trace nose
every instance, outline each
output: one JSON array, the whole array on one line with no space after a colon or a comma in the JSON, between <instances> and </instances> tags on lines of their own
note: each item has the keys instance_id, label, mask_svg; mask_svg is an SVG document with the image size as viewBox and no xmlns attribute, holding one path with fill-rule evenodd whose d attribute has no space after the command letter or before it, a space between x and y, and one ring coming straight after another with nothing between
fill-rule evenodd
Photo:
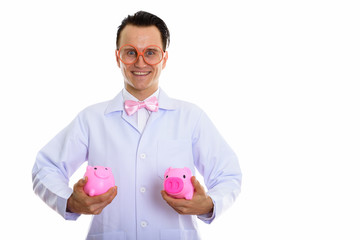
<instances>
[{"instance_id":1,"label":"nose","mask_svg":"<svg viewBox=\"0 0 360 240\"><path fill-rule=\"evenodd\" d=\"M184 186L183 180L177 177L169 177L171 178L167 178L164 184L164 187L165 191L171 194L176 194L181 192Z\"/></svg>"},{"instance_id":2,"label":"nose","mask_svg":"<svg viewBox=\"0 0 360 240\"><path fill-rule=\"evenodd\" d=\"M135 61L135 66L139 67L143 67L147 65L147 64L144 59L144 56L143 55L139 55L139 56L136 62Z\"/></svg>"},{"instance_id":3,"label":"nose","mask_svg":"<svg viewBox=\"0 0 360 240\"><path fill-rule=\"evenodd\" d=\"M109 170L105 168L97 168L96 172L95 170L95 175L100 178L103 178L104 179L109 177L110 175L110 170Z\"/></svg>"}]
</instances>

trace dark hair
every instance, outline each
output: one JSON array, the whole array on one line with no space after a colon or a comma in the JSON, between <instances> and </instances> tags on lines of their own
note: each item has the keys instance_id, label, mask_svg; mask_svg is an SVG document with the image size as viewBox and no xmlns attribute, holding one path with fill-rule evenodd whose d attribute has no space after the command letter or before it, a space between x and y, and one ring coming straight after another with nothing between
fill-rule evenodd
<instances>
[{"instance_id":1,"label":"dark hair","mask_svg":"<svg viewBox=\"0 0 360 240\"><path fill-rule=\"evenodd\" d=\"M117 49L121 46L117 45L119 44L120 36L121 32L125 27L128 24L136 26L156 26L160 32L161 34L162 44L163 50L164 52L169 45L170 43L170 33L164 21L155 15L152 14L144 11L139 11L133 15L129 15L123 20L121 24L118 28L116 41L116 45Z\"/></svg>"}]
</instances>

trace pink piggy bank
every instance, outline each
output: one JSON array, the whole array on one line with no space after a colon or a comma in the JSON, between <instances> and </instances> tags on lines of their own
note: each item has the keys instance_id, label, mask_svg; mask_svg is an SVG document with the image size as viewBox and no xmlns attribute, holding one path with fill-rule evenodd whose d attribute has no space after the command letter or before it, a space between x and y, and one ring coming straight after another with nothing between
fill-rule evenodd
<instances>
[{"instance_id":1,"label":"pink piggy bank","mask_svg":"<svg viewBox=\"0 0 360 240\"><path fill-rule=\"evenodd\" d=\"M84 187L84 192L90 196L95 196L100 195L108 191L110 188L115 186L115 181L112 173L111 168L107 167L97 166L91 167L93 166L87 166L87 169L85 174L84 177L88 177L88 181Z\"/></svg>"},{"instance_id":2,"label":"pink piggy bank","mask_svg":"<svg viewBox=\"0 0 360 240\"><path fill-rule=\"evenodd\" d=\"M168 194L169 195L175 198L184 198L188 200L192 199L194 191L194 188L191 181L192 174L190 169L186 167L182 168L173 168L169 167L165 172L164 177L164 189Z\"/></svg>"}]
</instances>

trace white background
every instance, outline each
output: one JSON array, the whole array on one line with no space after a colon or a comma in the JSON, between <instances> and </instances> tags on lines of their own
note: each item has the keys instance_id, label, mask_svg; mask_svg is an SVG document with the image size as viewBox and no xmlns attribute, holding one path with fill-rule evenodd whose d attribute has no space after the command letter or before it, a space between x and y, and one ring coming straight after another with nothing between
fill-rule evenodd
<instances>
[{"instance_id":1,"label":"white background","mask_svg":"<svg viewBox=\"0 0 360 240\"><path fill-rule=\"evenodd\" d=\"M278 239L360 239L360 169L359 165L360 123L360 72L360 9L356 1L340 0L267 1L263 0L241 1L84 1L17 0L0 2L0 82L1 200L2 235L18 239L25 236L29 239L85 239L91 216L82 216L76 221L66 221L42 202L32 191L31 172L37 151L63 128L86 106L113 98L123 87L121 71L116 66L114 54L117 28L123 18L141 9L159 15L167 24L171 33L168 64L161 77L161 86L170 96L195 103L205 110L228 142L237 153L243 173L242 193L232 207L210 226L199 222L203 239ZM81 168L71 180L72 185L83 173Z\"/></svg>"}]
</instances>

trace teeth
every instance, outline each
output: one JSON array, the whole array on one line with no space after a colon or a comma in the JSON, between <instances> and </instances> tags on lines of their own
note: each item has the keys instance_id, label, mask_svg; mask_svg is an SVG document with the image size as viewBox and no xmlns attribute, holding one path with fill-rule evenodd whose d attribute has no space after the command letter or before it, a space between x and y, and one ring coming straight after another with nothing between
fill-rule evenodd
<instances>
[{"instance_id":1,"label":"teeth","mask_svg":"<svg viewBox=\"0 0 360 240\"><path fill-rule=\"evenodd\" d=\"M133 72L133 74L138 75L146 75L150 73L148 72Z\"/></svg>"}]
</instances>

